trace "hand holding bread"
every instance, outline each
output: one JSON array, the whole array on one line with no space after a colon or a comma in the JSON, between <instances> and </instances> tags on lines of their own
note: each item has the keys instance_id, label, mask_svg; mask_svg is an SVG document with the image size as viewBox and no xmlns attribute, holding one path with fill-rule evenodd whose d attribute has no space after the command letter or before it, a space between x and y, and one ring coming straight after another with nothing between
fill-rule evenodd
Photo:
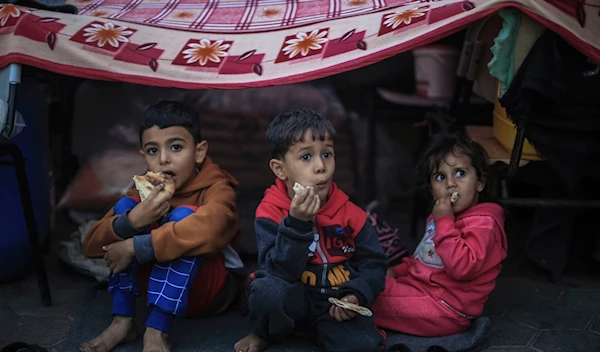
<instances>
[{"instance_id":1,"label":"hand holding bread","mask_svg":"<svg viewBox=\"0 0 600 352\"><path fill-rule=\"evenodd\" d=\"M128 213L128 219L131 225L135 228L143 228L157 221L167 214L170 208L169 200L171 199L175 191L174 186L174 182L165 174L149 172L145 175L141 176L134 176L135 185L140 195L142 201Z\"/></svg>"},{"instance_id":2,"label":"hand holding bread","mask_svg":"<svg viewBox=\"0 0 600 352\"><path fill-rule=\"evenodd\" d=\"M290 210L289 214L293 217L300 220L305 221L310 221L320 208L320 200L313 187L304 187L297 183L296 182L293 188L295 195L292 199Z\"/></svg>"}]
</instances>

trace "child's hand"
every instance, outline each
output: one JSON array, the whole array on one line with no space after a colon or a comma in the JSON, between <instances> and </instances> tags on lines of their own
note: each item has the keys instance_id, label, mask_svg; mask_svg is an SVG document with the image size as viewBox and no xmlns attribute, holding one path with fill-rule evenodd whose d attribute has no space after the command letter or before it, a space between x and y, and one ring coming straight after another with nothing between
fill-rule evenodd
<instances>
[{"instance_id":1,"label":"child's hand","mask_svg":"<svg viewBox=\"0 0 600 352\"><path fill-rule=\"evenodd\" d=\"M141 229L157 221L169 212L170 206L168 201L172 198L173 195L167 191L161 192L164 188L164 185L160 184L151 191L146 199L134 207L128 214L128 219L131 225L135 228Z\"/></svg>"},{"instance_id":2,"label":"child's hand","mask_svg":"<svg viewBox=\"0 0 600 352\"><path fill-rule=\"evenodd\" d=\"M386 277L394 278L398 277L397 276L394 270L390 267L391 268L388 268L386 273Z\"/></svg>"},{"instance_id":3,"label":"child's hand","mask_svg":"<svg viewBox=\"0 0 600 352\"><path fill-rule=\"evenodd\" d=\"M345 309L338 306L332 304L329 311L330 316L336 319L336 321L340 322L353 319L359 314L354 311ZM351 294L342 298L341 300L347 302L359 305L359 299L355 295Z\"/></svg>"},{"instance_id":4,"label":"child's hand","mask_svg":"<svg viewBox=\"0 0 600 352\"><path fill-rule=\"evenodd\" d=\"M106 251L104 258L110 270L113 274L117 274L125 269L131 262L135 256L135 252L134 248L133 239L128 239L123 241L119 241L102 247L103 250Z\"/></svg>"},{"instance_id":5,"label":"child's hand","mask_svg":"<svg viewBox=\"0 0 600 352\"><path fill-rule=\"evenodd\" d=\"M299 195L295 195L292 200L289 214L293 217L300 220L305 221L310 221L320 208L320 200L318 196L315 192L313 187L305 187L303 191Z\"/></svg>"},{"instance_id":6,"label":"child's hand","mask_svg":"<svg viewBox=\"0 0 600 352\"><path fill-rule=\"evenodd\" d=\"M436 200L432 211L434 218L436 218L448 215L454 215L454 212L452 207L451 198L450 196L446 196L442 198L437 200Z\"/></svg>"}]
</instances>

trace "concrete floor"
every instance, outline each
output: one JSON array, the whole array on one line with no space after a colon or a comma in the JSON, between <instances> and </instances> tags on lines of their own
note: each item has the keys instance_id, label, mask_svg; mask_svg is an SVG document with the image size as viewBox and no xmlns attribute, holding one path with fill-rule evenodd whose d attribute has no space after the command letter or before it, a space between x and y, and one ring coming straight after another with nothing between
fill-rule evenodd
<instances>
[{"instance_id":1,"label":"concrete floor","mask_svg":"<svg viewBox=\"0 0 600 352\"><path fill-rule=\"evenodd\" d=\"M600 280L589 275L566 275L559 283L550 283L545 277L526 270L515 270L508 262L506 271L501 275L497 286L486 306L485 313L492 321L492 335L488 351L507 351L580 352L600 351ZM75 328L98 323L82 321L81 308L94 303L91 297L106 298L109 294L92 279L73 272L50 257L46 259L53 301L52 307L42 307L34 274L20 281L0 286L0 347L17 340L38 344L52 351L60 352L75 351L72 339ZM210 336L216 351L227 350L225 346L233 344L237 338L245 334L247 327L242 316L235 312L231 312L215 324L224 324L229 330L218 336ZM183 321L179 325L182 331L195 335L202 341L202 333ZM213 351L210 346L202 343L202 348L192 346L178 346L178 351ZM302 351L317 350L314 346L294 344L293 348L284 351ZM132 346L117 349L121 351L136 351L138 347ZM97 318L108 323L110 319L107 312L106 316Z\"/></svg>"}]
</instances>

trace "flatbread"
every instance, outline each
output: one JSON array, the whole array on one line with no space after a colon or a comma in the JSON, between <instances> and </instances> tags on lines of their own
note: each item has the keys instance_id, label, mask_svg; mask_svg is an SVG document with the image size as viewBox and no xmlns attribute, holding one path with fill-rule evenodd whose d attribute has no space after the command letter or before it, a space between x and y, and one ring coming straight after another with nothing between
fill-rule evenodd
<instances>
[{"instance_id":1,"label":"flatbread","mask_svg":"<svg viewBox=\"0 0 600 352\"><path fill-rule=\"evenodd\" d=\"M459 199L458 192L453 192L455 193L452 193L450 201L452 202L450 203L454 203Z\"/></svg>"},{"instance_id":2,"label":"flatbread","mask_svg":"<svg viewBox=\"0 0 600 352\"><path fill-rule=\"evenodd\" d=\"M305 187L300 184L296 182L293 187L293 191L294 191L296 195L299 195Z\"/></svg>"},{"instance_id":3,"label":"flatbread","mask_svg":"<svg viewBox=\"0 0 600 352\"><path fill-rule=\"evenodd\" d=\"M163 191L166 191L174 195L175 190L175 186L174 182L171 177L165 174L148 171L146 174L141 176L137 175L133 177L134 184L139 193L141 201L144 201L155 187L162 183L164 187Z\"/></svg>"},{"instance_id":4,"label":"flatbread","mask_svg":"<svg viewBox=\"0 0 600 352\"><path fill-rule=\"evenodd\" d=\"M330 303L331 303L342 308L354 311L364 316L368 316L369 317L373 315L372 311L370 309L351 303L343 301L333 297L329 297L328 299Z\"/></svg>"}]
</instances>

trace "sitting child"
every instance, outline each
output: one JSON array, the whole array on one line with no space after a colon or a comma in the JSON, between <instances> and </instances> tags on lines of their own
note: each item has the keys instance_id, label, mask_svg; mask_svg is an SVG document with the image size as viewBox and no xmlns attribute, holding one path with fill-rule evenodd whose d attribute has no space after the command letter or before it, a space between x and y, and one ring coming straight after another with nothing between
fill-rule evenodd
<instances>
[{"instance_id":1,"label":"sitting child","mask_svg":"<svg viewBox=\"0 0 600 352\"><path fill-rule=\"evenodd\" d=\"M240 258L229 244L238 232L234 187L238 184L232 177L213 163L207 155L208 142L201 139L199 117L192 108L181 103L164 101L150 107L144 114L140 128L141 153L145 159L149 171L165 174L174 181L174 194L169 193L162 184L154 188L145 200L140 201L139 192L133 189L89 230L83 245L85 255L91 257L104 257L110 269L109 290L112 295L112 324L96 338L81 345L80 350L86 352L107 352L120 344L134 340L137 336L134 320L135 300L141 291L147 292L147 304L152 308L147 320L143 342L145 351L170 351L168 339L175 316L203 316L216 314L224 310L232 301L236 292L234 271L244 268Z\"/></svg>"},{"instance_id":2,"label":"sitting child","mask_svg":"<svg viewBox=\"0 0 600 352\"><path fill-rule=\"evenodd\" d=\"M444 135L435 137L419 166L422 180L427 184L435 202L432 213L427 221L425 234L412 257L404 258L401 263L389 269L384 292L377 299L373 307L376 317L376 326L418 336L443 336L464 332L469 329L472 320L482 314L484 305L495 286L495 281L501 270L501 262L507 257L507 241L504 229L504 210L497 204L489 202L490 197L487 193L486 182L489 176L487 154L481 146L463 136Z\"/></svg>"},{"instance_id":3,"label":"sitting child","mask_svg":"<svg viewBox=\"0 0 600 352\"><path fill-rule=\"evenodd\" d=\"M235 352L261 352L270 343L282 340L297 327L307 327L326 351L382 351L384 334L376 329L373 316L357 316L356 312L333 305L327 298L333 297L369 308L384 286L387 261L372 227L367 224L365 212L349 201L348 196L338 189L332 180L335 169L334 147L335 131L331 123L313 111L298 109L279 114L267 128L267 140L272 156L269 165L276 177L276 183L268 189L256 212L255 228L257 237L259 270L251 275L249 305L250 315L255 331L234 344ZM296 195L294 190L296 182L306 187Z\"/></svg>"}]
</instances>

